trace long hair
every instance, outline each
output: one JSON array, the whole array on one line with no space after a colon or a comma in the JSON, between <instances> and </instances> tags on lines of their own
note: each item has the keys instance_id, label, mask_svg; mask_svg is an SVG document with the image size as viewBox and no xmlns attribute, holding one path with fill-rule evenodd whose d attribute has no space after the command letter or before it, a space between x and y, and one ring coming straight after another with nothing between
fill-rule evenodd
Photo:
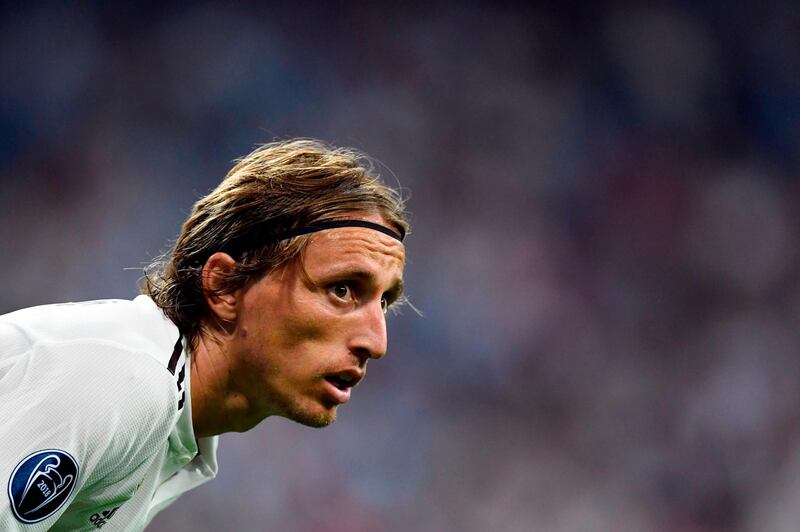
<instances>
[{"instance_id":1,"label":"long hair","mask_svg":"<svg viewBox=\"0 0 800 532\"><path fill-rule=\"evenodd\" d=\"M143 293L149 295L194 346L204 330L204 320L208 313L202 281L202 270L208 258L216 252L228 252L236 261L235 270L225 277L218 294L231 293L296 258L308 243L308 235L279 240L270 237L322 221L331 220L358 211L376 212L402 233L408 232L409 225L405 217L402 196L379 180L372 164L365 156L351 149L335 148L310 138L264 144L237 162L217 188L195 204L172 250L145 269Z\"/></svg>"}]
</instances>

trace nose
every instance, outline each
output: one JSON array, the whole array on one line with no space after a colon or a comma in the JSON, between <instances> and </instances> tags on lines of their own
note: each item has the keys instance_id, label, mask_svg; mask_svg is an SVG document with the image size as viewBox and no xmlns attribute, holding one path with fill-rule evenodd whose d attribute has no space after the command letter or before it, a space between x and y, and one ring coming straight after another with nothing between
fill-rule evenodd
<instances>
[{"instance_id":1,"label":"nose","mask_svg":"<svg viewBox=\"0 0 800 532\"><path fill-rule=\"evenodd\" d=\"M357 356L362 364L369 359L379 359L385 355L388 346L388 342L385 316L381 305L378 301L377 304L364 305L358 315L356 324L348 346L351 352Z\"/></svg>"}]
</instances>

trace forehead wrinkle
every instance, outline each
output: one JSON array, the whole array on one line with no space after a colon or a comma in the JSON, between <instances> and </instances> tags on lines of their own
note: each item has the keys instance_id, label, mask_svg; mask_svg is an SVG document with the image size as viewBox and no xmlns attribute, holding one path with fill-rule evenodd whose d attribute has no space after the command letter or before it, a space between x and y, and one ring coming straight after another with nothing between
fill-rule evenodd
<instances>
[{"instance_id":1,"label":"forehead wrinkle","mask_svg":"<svg viewBox=\"0 0 800 532\"><path fill-rule=\"evenodd\" d=\"M339 249L345 254L359 254L365 252L369 255L389 256L399 260L403 266L405 259L404 247L402 243L377 231L365 228L338 228L325 231L315 237L343 245ZM362 245L351 247L347 245L352 243Z\"/></svg>"},{"instance_id":2,"label":"forehead wrinkle","mask_svg":"<svg viewBox=\"0 0 800 532\"><path fill-rule=\"evenodd\" d=\"M309 248L317 248L312 252L328 256L330 260L325 260L317 266L324 271L336 270L341 272L352 271L361 271L373 278L373 282L379 283L386 282L390 285L390 291L402 285L402 276L404 265L404 249L403 245L390 237L383 235L379 232L367 229L357 229L353 231L336 229L325 232L335 234L318 234L309 244ZM323 247L332 247L335 252L327 254ZM381 282L382 274L387 274L391 275L391 280L385 278ZM377 235L382 239L375 239L373 233Z\"/></svg>"},{"instance_id":3,"label":"forehead wrinkle","mask_svg":"<svg viewBox=\"0 0 800 532\"><path fill-rule=\"evenodd\" d=\"M352 249L354 250L343 250L331 264L332 268L335 264L336 269L365 272L371 275L379 275L383 272L391 272L396 269L398 275L397 278L402 280L402 272L404 265L403 258L394 254L389 254L376 250Z\"/></svg>"}]
</instances>

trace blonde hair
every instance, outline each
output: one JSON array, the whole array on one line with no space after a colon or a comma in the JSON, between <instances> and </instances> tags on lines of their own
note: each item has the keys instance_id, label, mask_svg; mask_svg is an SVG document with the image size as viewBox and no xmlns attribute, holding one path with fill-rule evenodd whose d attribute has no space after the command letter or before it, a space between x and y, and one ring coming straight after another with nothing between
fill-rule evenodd
<instances>
[{"instance_id":1,"label":"blonde hair","mask_svg":"<svg viewBox=\"0 0 800 532\"><path fill-rule=\"evenodd\" d=\"M377 212L403 235L409 231L402 196L379 180L373 164L363 155L351 149L332 147L311 138L264 144L239 160L217 187L195 204L171 252L147 267L142 292L150 296L194 346L203 329L203 320L208 314L202 282L202 270L208 258L216 252L228 252L236 261L236 270L226 277L218 293L230 293L297 258L308 242L308 235L280 240L271 237L320 222L332 220L357 211Z\"/></svg>"}]
</instances>

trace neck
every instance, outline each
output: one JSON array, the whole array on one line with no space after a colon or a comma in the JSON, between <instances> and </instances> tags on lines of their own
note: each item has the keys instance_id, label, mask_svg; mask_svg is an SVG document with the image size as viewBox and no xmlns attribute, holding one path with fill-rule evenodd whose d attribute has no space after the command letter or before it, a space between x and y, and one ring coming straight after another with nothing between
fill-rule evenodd
<instances>
[{"instance_id":1,"label":"neck","mask_svg":"<svg viewBox=\"0 0 800 532\"><path fill-rule=\"evenodd\" d=\"M205 437L230 432L242 432L251 428L262 419L253 420L249 400L235 389L231 376L231 355L225 338L205 334L201 334L191 354L191 396L192 420L195 437Z\"/></svg>"}]
</instances>

